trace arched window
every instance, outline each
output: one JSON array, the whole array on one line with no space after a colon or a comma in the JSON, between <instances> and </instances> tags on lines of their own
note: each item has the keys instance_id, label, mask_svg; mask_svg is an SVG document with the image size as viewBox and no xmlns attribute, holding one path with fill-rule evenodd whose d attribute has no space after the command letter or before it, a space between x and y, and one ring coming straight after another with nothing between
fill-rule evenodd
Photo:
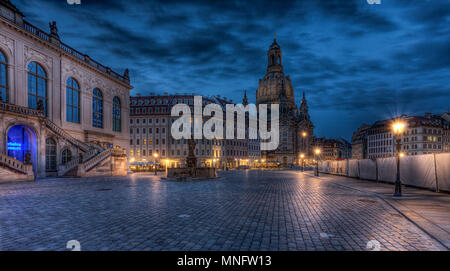
<instances>
[{"instance_id":1,"label":"arched window","mask_svg":"<svg viewBox=\"0 0 450 271\"><path fill-rule=\"evenodd\" d=\"M66 84L66 120L69 122L80 123L80 89L79 85L76 80L70 77L67 81Z\"/></svg>"},{"instance_id":2,"label":"arched window","mask_svg":"<svg viewBox=\"0 0 450 271\"><path fill-rule=\"evenodd\" d=\"M103 96L101 92L97 87L93 91L93 121L93 127L102 128L103 128Z\"/></svg>"},{"instance_id":3,"label":"arched window","mask_svg":"<svg viewBox=\"0 0 450 271\"><path fill-rule=\"evenodd\" d=\"M28 107L30 108L37 109L39 101L42 101L44 113L47 117L47 104L48 99L47 94L47 76L45 71L41 65L35 62L31 62L28 66Z\"/></svg>"},{"instance_id":4,"label":"arched window","mask_svg":"<svg viewBox=\"0 0 450 271\"><path fill-rule=\"evenodd\" d=\"M10 101L9 100L8 90L7 73L7 60L3 52L1 50L0 53L0 95L1 101L6 102Z\"/></svg>"},{"instance_id":5,"label":"arched window","mask_svg":"<svg viewBox=\"0 0 450 271\"><path fill-rule=\"evenodd\" d=\"M50 138L47 138L46 141L46 157L45 155L46 161L46 171L56 171L56 148L56 144L54 140Z\"/></svg>"},{"instance_id":6,"label":"arched window","mask_svg":"<svg viewBox=\"0 0 450 271\"><path fill-rule=\"evenodd\" d=\"M121 132L121 104L119 99L116 95L113 99L113 131Z\"/></svg>"},{"instance_id":7,"label":"arched window","mask_svg":"<svg viewBox=\"0 0 450 271\"><path fill-rule=\"evenodd\" d=\"M68 162L72 160L72 155L70 150L69 149L65 149L64 151L63 149L62 156L62 164L64 165Z\"/></svg>"}]
</instances>

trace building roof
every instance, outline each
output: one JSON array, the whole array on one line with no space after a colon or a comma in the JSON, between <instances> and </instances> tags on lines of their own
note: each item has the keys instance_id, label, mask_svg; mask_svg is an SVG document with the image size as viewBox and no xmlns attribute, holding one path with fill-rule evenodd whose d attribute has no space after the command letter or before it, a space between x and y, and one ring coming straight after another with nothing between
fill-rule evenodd
<instances>
[{"instance_id":1,"label":"building roof","mask_svg":"<svg viewBox=\"0 0 450 271\"><path fill-rule=\"evenodd\" d=\"M130 86L130 81L127 69L123 75L122 75L114 71L109 67L105 66L91 58L87 55L80 52L59 40L57 33L56 26L55 22L55 31L50 34L42 30L30 23L23 19L24 15L8 0L0 0L0 5L1 5L20 15L23 18L20 20L12 20L12 18L5 17L1 12L0 16L12 22L17 26L22 29L31 34L40 40L49 44L49 45L56 46L58 50L85 63L101 72L102 72ZM58 42L53 42L51 41L56 38Z\"/></svg>"}]
</instances>

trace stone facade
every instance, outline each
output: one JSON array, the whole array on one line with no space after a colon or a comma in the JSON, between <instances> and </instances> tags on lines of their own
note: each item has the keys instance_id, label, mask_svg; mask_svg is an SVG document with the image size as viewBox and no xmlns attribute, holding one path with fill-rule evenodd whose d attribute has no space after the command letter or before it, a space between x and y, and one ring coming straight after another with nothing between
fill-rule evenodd
<instances>
[{"instance_id":1,"label":"stone facade","mask_svg":"<svg viewBox=\"0 0 450 271\"><path fill-rule=\"evenodd\" d=\"M401 137L401 151L406 155L414 155L429 154L445 152L450 152L450 143L449 134L450 120L447 112L441 115L435 115L428 113L423 116L411 116L403 115L398 118L405 122L405 130ZM382 158L395 156L395 139L392 130L392 126L397 118L383 120L377 121L369 127L365 127L362 133L362 126L354 135L354 145L358 146L359 142L366 142L366 151L367 157L361 158ZM360 156L354 156L355 159L361 159Z\"/></svg>"},{"instance_id":2,"label":"stone facade","mask_svg":"<svg viewBox=\"0 0 450 271\"><path fill-rule=\"evenodd\" d=\"M0 65L5 65L4 74L0 74L0 78L6 78L0 85L4 86L0 91L1 96L0 107L0 151L23 163L24 155L16 157L19 147L15 149L9 145L22 143L11 142L12 133L18 134L15 130L22 131L26 138L27 149L30 153L35 177L56 176L61 175L61 165L67 172L76 170L77 165L73 161L82 156L81 163L91 159L95 160L97 155L109 148L120 149L129 149L129 92L132 88L130 85L128 75L120 75L67 45L59 39L55 21L50 26L50 34L23 20L23 15L8 1L0 1L0 51L2 58ZM95 109L102 121L101 127L93 127L93 89L99 89L102 96L100 109ZM118 154L115 152L107 157L103 154L102 159L108 159ZM74 169L65 166L68 161L72 161ZM113 107L117 117L113 120ZM121 159L119 153L117 159Z\"/></svg>"},{"instance_id":3,"label":"stone facade","mask_svg":"<svg viewBox=\"0 0 450 271\"><path fill-rule=\"evenodd\" d=\"M329 161L347 159L351 158L352 149L351 144L342 138L334 139L318 138L314 138L312 142L314 149L320 149L320 154L318 158L321 160Z\"/></svg>"},{"instance_id":4,"label":"stone facade","mask_svg":"<svg viewBox=\"0 0 450 271\"><path fill-rule=\"evenodd\" d=\"M186 104L191 108L191 112L194 112L194 94L180 94L170 95L166 93L163 95L155 95L130 97L130 150L129 154L131 165L147 164L151 168L156 163L163 166L174 167L182 167L186 166L186 158L188 154L188 143L186 139L175 140L171 135L171 124L179 117L172 117L170 112L173 106L177 104ZM245 165L250 165L260 158L259 149L254 146L259 145L259 141L255 140L251 141L240 139L228 140L230 139L213 139L209 140L204 138L202 139L195 139L196 145L194 154L197 158L197 167L233 168ZM213 103L220 105L225 113L225 105L233 102L217 95L212 97L202 97L203 107L208 104ZM226 131L225 121L223 129L225 137ZM154 157L155 151L159 156ZM203 121L207 121L205 117Z\"/></svg>"},{"instance_id":5,"label":"stone facade","mask_svg":"<svg viewBox=\"0 0 450 271\"><path fill-rule=\"evenodd\" d=\"M262 157L265 161L278 162L287 165L299 164L300 160L299 158L300 154L304 154L307 159L312 157L311 145L314 126L310 119L306 100L304 92L300 108L297 108L294 99L294 89L290 77L284 74L282 63L282 52L275 38L267 53L268 61L266 74L263 79L259 79L259 86L256 92L256 96L257 104L279 104L279 121L280 143L277 149L272 151L261 151Z\"/></svg>"},{"instance_id":6,"label":"stone facade","mask_svg":"<svg viewBox=\"0 0 450 271\"><path fill-rule=\"evenodd\" d=\"M352 154L351 158L354 159L364 159L368 158L367 155L367 133L370 126L366 124L363 124L357 131L353 133L352 140Z\"/></svg>"}]
</instances>

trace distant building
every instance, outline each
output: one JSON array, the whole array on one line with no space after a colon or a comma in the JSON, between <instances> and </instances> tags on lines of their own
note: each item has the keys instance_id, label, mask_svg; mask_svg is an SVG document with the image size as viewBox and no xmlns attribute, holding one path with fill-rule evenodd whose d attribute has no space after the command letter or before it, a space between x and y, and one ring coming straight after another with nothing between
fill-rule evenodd
<instances>
[{"instance_id":1,"label":"distant building","mask_svg":"<svg viewBox=\"0 0 450 271\"><path fill-rule=\"evenodd\" d=\"M443 120L443 133L444 131L443 140L443 152L450 152L450 115L449 111L448 111L441 115L441 117Z\"/></svg>"},{"instance_id":2,"label":"distant building","mask_svg":"<svg viewBox=\"0 0 450 271\"><path fill-rule=\"evenodd\" d=\"M321 149L320 158L322 160L334 160L347 159L351 158L351 144L343 138L335 139L317 138L313 138L312 145L314 149L317 148Z\"/></svg>"},{"instance_id":3,"label":"distant building","mask_svg":"<svg viewBox=\"0 0 450 271\"><path fill-rule=\"evenodd\" d=\"M352 144L348 142L348 141L341 137L340 137L335 140L339 143L338 145L339 151L338 153L340 157L338 158L346 159L350 159L352 156Z\"/></svg>"},{"instance_id":4,"label":"distant building","mask_svg":"<svg viewBox=\"0 0 450 271\"><path fill-rule=\"evenodd\" d=\"M169 95L166 93L162 95L136 96L130 98L130 162L149 162L166 163L170 167L181 167L185 166L185 161L188 154L188 148L187 139L183 139L175 140L171 135L171 126L177 117L172 117L170 112L173 106L177 104L188 104L191 108L191 112L194 112L194 95L183 94ZM197 160L197 166L210 166L219 168L232 168L244 165L249 165L260 159L259 145L257 141L253 140L237 139L230 140L226 139L195 139L196 144L195 153ZM225 113L225 105L233 102L219 96L212 97L202 97L203 106L212 103L220 104ZM226 127L224 121L224 135L226 134ZM153 157L155 153L158 153L158 158Z\"/></svg>"},{"instance_id":5,"label":"distant building","mask_svg":"<svg viewBox=\"0 0 450 271\"><path fill-rule=\"evenodd\" d=\"M354 159L364 159L368 158L367 151L367 140L368 130L370 126L366 124L363 124L354 134L353 132L352 141L352 153L351 158Z\"/></svg>"},{"instance_id":6,"label":"distant building","mask_svg":"<svg viewBox=\"0 0 450 271\"><path fill-rule=\"evenodd\" d=\"M407 124L407 128L402 138L402 151L408 155L427 154L444 152L444 149L448 149L448 145L444 141L445 136L444 129L446 121L441 117L427 113L424 117L406 117Z\"/></svg>"},{"instance_id":7,"label":"distant building","mask_svg":"<svg viewBox=\"0 0 450 271\"><path fill-rule=\"evenodd\" d=\"M303 152L307 158L312 156L311 147L311 141L313 137L313 132L314 126L311 122L304 92L300 108L298 108L294 100L294 89L290 77L284 74L282 63L282 52L275 39L271 45L267 53L267 71L264 77L259 80L259 86L256 93L256 98L257 104L279 104L279 133L280 143L277 149L269 151L261 151L262 158L268 161L278 162L284 165L289 165L298 164L300 160L299 157Z\"/></svg>"},{"instance_id":8,"label":"distant building","mask_svg":"<svg viewBox=\"0 0 450 271\"><path fill-rule=\"evenodd\" d=\"M407 155L429 154L433 153L450 152L449 116L447 112L441 115L434 115L427 113L423 116L409 116L403 115L400 117L406 124L405 130L402 136L401 143L401 150ZM366 158L363 154L362 158L359 152L360 144L364 144L364 137L366 133L367 147L367 158L377 158L390 157L395 154L395 143L394 136L392 132L392 125L396 118L378 121L368 128L363 125L354 134L352 141L354 144L354 149L355 159L361 159Z\"/></svg>"}]
</instances>

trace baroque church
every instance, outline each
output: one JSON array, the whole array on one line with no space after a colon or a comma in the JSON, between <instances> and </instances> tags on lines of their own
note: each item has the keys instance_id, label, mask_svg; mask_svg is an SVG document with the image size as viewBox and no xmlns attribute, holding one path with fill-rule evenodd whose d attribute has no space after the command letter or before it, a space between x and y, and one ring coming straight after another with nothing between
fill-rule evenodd
<instances>
[{"instance_id":1,"label":"baroque church","mask_svg":"<svg viewBox=\"0 0 450 271\"><path fill-rule=\"evenodd\" d=\"M268 60L267 65L267 71L263 79L259 79L259 85L256 94L257 105L262 104L279 104L279 119L280 143L277 149L272 151L261 151L262 159L268 162L278 162L284 165L294 165L300 163L300 155L304 154L306 159L312 158L312 150L311 145L314 126L309 116L308 107L304 91L300 106L296 106L294 95L294 89L289 75L284 74L282 62L282 51L275 38L272 44L271 44L267 53Z\"/></svg>"}]
</instances>

